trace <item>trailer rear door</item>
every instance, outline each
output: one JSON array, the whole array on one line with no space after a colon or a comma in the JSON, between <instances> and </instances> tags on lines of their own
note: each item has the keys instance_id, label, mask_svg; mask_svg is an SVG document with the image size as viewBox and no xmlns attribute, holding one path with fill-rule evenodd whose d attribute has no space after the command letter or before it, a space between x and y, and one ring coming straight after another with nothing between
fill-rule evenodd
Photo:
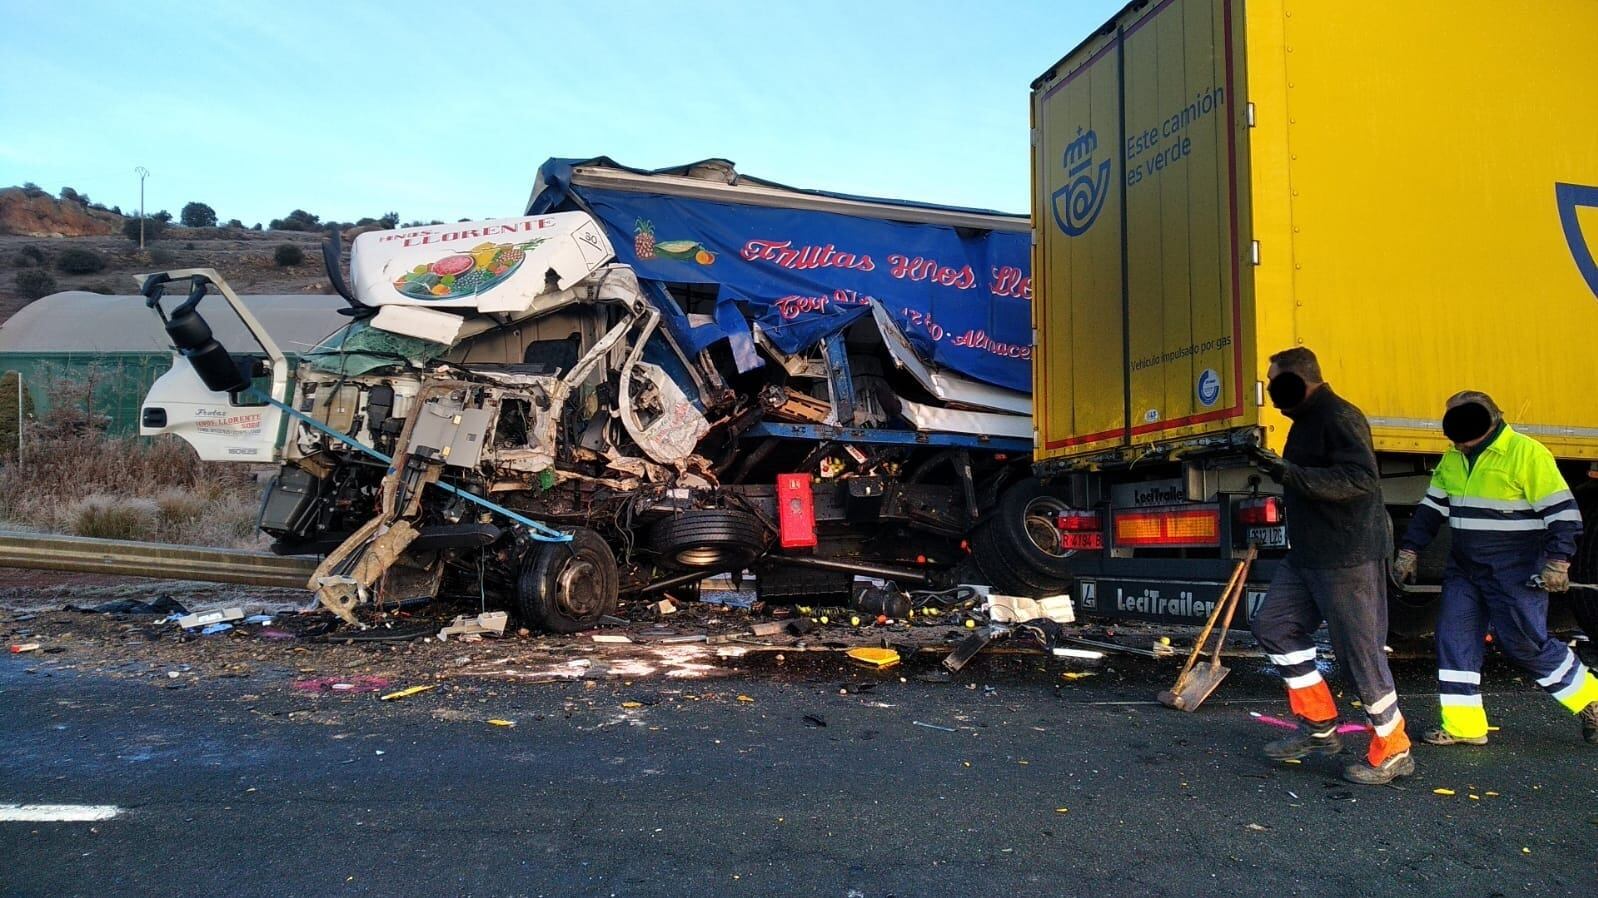
<instances>
[{"instance_id":1,"label":"trailer rear door","mask_svg":"<svg viewBox=\"0 0 1598 898\"><path fill-rule=\"evenodd\" d=\"M1035 330L1034 396L1039 460L1066 458L1123 446L1178 439L1255 423L1254 372L1243 363L1253 357L1248 317L1250 248L1245 177L1247 123L1239 4L1225 0L1168 0L1123 14L1033 85Z\"/></svg>"}]
</instances>

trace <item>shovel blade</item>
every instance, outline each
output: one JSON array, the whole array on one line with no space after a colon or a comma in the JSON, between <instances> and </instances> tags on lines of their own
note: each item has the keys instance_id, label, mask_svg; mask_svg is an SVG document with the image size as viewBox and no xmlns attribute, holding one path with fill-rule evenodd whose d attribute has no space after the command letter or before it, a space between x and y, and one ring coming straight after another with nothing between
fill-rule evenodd
<instances>
[{"instance_id":1,"label":"shovel blade","mask_svg":"<svg viewBox=\"0 0 1598 898\"><path fill-rule=\"evenodd\" d=\"M1189 672L1188 676L1175 686L1173 690L1172 701L1165 701L1163 693L1161 697L1162 703L1182 711L1191 712L1196 710L1216 689L1229 673L1229 667L1218 666L1200 666Z\"/></svg>"}]
</instances>

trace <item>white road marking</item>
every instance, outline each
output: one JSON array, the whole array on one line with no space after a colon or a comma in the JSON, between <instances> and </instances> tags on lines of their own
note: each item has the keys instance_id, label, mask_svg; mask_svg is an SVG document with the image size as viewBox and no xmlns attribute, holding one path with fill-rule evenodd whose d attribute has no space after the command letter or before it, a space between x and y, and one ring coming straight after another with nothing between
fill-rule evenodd
<instances>
[{"instance_id":1,"label":"white road marking","mask_svg":"<svg viewBox=\"0 0 1598 898\"><path fill-rule=\"evenodd\" d=\"M121 813L121 809L113 805L19 804L0 804L0 822L84 822L104 820L116 817Z\"/></svg>"}]
</instances>

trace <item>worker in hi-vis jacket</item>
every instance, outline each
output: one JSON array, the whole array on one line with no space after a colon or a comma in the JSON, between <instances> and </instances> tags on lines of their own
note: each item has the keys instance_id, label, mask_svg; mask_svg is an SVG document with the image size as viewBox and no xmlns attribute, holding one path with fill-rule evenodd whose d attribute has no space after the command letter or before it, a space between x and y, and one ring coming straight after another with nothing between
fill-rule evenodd
<instances>
[{"instance_id":1,"label":"worker in hi-vis jacket","mask_svg":"<svg viewBox=\"0 0 1598 898\"><path fill-rule=\"evenodd\" d=\"M1441 727L1422 734L1423 741L1435 745L1485 745L1489 724L1479 691L1486 635L1491 630L1499 647L1565 707L1580 718L1585 741L1598 746L1598 681L1567 645L1546 633L1548 593L1569 590L1569 568L1583 528L1579 509L1548 448L1506 425L1497 404L1483 392L1463 391L1448 399L1442 427L1453 446L1442 458L1400 544L1393 570L1400 582L1414 578L1419 554L1446 522L1451 532L1451 546L1445 573L1437 631Z\"/></svg>"}]
</instances>

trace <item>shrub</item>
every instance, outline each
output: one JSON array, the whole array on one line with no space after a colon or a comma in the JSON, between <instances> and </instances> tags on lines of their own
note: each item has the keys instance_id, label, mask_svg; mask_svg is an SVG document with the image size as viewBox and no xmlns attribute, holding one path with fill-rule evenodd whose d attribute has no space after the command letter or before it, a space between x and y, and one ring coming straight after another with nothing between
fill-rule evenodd
<instances>
[{"instance_id":1,"label":"shrub","mask_svg":"<svg viewBox=\"0 0 1598 898\"><path fill-rule=\"evenodd\" d=\"M12 371L0 376L0 457L14 455L18 442L19 413L18 392L18 372ZM35 411L31 393L24 384L21 399L20 414L23 419L31 418Z\"/></svg>"},{"instance_id":2,"label":"shrub","mask_svg":"<svg viewBox=\"0 0 1598 898\"><path fill-rule=\"evenodd\" d=\"M71 187L63 187L60 192L60 199L65 202L72 202L85 207L90 206L90 201L87 195L81 194Z\"/></svg>"},{"instance_id":3,"label":"shrub","mask_svg":"<svg viewBox=\"0 0 1598 898\"><path fill-rule=\"evenodd\" d=\"M29 268L18 272L15 277L15 288L20 295L31 300L38 299L56 292L57 288L57 282L49 272L41 268Z\"/></svg>"},{"instance_id":4,"label":"shrub","mask_svg":"<svg viewBox=\"0 0 1598 898\"><path fill-rule=\"evenodd\" d=\"M283 267L297 266L303 262L305 257L302 249L297 245L290 243L285 243L276 247L273 254L273 259L276 265Z\"/></svg>"},{"instance_id":5,"label":"shrub","mask_svg":"<svg viewBox=\"0 0 1598 898\"><path fill-rule=\"evenodd\" d=\"M318 216L296 208L286 218L272 220L268 227L273 230L308 231L315 231L320 230L322 226Z\"/></svg>"},{"instance_id":6,"label":"shrub","mask_svg":"<svg viewBox=\"0 0 1598 898\"><path fill-rule=\"evenodd\" d=\"M93 274L104 270L106 266L106 260L99 254L90 249L79 247L74 247L66 250L57 257L56 268L62 273L78 275Z\"/></svg>"},{"instance_id":7,"label":"shrub","mask_svg":"<svg viewBox=\"0 0 1598 898\"><path fill-rule=\"evenodd\" d=\"M196 249L196 244L191 241L184 244L184 249L192 251Z\"/></svg>"},{"instance_id":8,"label":"shrub","mask_svg":"<svg viewBox=\"0 0 1598 898\"><path fill-rule=\"evenodd\" d=\"M154 214L152 218L159 221L164 225L170 223L174 217L169 212L163 209Z\"/></svg>"},{"instance_id":9,"label":"shrub","mask_svg":"<svg viewBox=\"0 0 1598 898\"><path fill-rule=\"evenodd\" d=\"M151 217L142 219L144 228L144 238L147 242L160 238L165 230L165 223L158 218ZM125 237L136 243L140 240L140 225L141 219L137 217L130 217L124 221L123 232Z\"/></svg>"},{"instance_id":10,"label":"shrub","mask_svg":"<svg viewBox=\"0 0 1598 898\"><path fill-rule=\"evenodd\" d=\"M183 207L180 214L180 221L185 227L198 228L216 227L217 222L217 215L214 209L206 204L198 202L190 202Z\"/></svg>"},{"instance_id":11,"label":"shrub","mask_svg":"<svg viewBox=\"0 0 1598 898\"><path fill-rule=\"evenodd\" d=\"M25 196L31 198L35 198L49 195L47 193L34 182L25 182L22 187Z\"/></svg>"},{"instance_id":12,"label":"shrub","mask_svg":"<svg viewBox=\"0 0 1598 898\"><path fill-rule=\"evenodd\" d=\"M15 259L16 267L21 268L42 266L45 262L45 256L42 250L34 245L26 245L19 251Z\"/></svg>"},{"instance_id":13,"label":"shrub","mask_svg":"<svg viewBox=\"0 0 1598 898\"><path fill-rule=\"evenodd\" d=\"M66 518L71 534L87 537L126 540L151 540L156 538L157 515L154 503L148 500L132 499L107 495L92 495L72 505Z\"/></svg>"},{"instance_id":14,"label":"shrub","mask_svg":"<svg viewBox=\"0 0 1598 898\"><path fill-rule=\"evenodd\" d=\"M83 288L87 292L105 295L114 295L117 289L108 283L102 282L97 284L87 286Z\"/></svg>"},{"instance_id":15,"label":"shrub","mask_svg":"<svg viewBox=\"0 0 1598 898\"><path fill-rule=\"evenodd\" d=\"M172 266L177 260L176 254L171 250L164 248L154 248L149 251L149 256L153 264L165 267Z\"/></svg>"},{"instance_id":16,"label":"shrub","mask_svg":"<svg viewBox=\"0 0 1598 898\"><path fill-rule=\"evenodd\" d=\"M237 229L241 230L245 229L245 226L239 219L235 218L236 219L231 219L226 223L226 227L233 229Z\"/></svg>"}]
</instances>

